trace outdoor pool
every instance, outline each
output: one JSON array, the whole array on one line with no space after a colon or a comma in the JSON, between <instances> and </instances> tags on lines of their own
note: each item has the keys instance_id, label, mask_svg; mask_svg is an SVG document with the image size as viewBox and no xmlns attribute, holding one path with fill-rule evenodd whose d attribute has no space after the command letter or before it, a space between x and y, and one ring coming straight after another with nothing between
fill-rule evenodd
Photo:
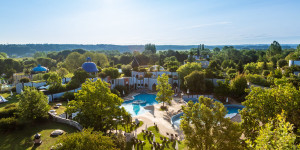
<instances>
[{"instance_id":1,"label":"outdoor pool","mask_svg":"<svg viewBox=\"0 0 300 150\"><path fill-rule=\"evenodd\" d=\"M156 96L157 95L151 94L144 94L145 93L141 94L135 95L133 100L126 101L123 103L122 103L121 107L123 107L133 116L141 115L142 114L151 110L144 109L145 106L149 106L152 105L157 104L159 103L155 100ZM147 103L139 104L133 104L134 101L138 101L136 100L141 100L146 102Z\"/></svg>"},{"instance_id":2,"label":"outdoor pool","mask_svg":"<svg viewBox=\"0 0 300 150\"><path fill-rule=\"evenodd\" d=\"M224 105L227 109L228 112L226 116L224 117L227 117L231 118L235 116L238 112L240 110L244 108L244 106L242 105L235 105L227 104L229 105ZM180 118L183 114L184 113L179 113L181 114L178 114L172 117L172 120L171 118L173 125L174 123L174 126L178 127L180 126L180 122L181 118Z\"/></svg>"}]
</instances>

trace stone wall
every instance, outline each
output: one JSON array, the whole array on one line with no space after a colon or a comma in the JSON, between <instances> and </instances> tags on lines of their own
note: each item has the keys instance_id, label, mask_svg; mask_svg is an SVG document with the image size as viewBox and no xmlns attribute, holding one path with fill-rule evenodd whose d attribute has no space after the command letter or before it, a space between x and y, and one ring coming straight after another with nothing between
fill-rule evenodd
<instances>
[{"instance_id":1,"label":"stone wall","mask_svg":"<svg viewBox=\"0 0 300 150\"><path fill-rule=\"evenodd\" d=\"M59 116L55 115L51 113L48 113L50 117L50 119L54 120L53 121L65 124L67 124L74 127L80 131L82 131L83 127L77 122L72 120L66 119Z\"/></svg>"}]
</instances>

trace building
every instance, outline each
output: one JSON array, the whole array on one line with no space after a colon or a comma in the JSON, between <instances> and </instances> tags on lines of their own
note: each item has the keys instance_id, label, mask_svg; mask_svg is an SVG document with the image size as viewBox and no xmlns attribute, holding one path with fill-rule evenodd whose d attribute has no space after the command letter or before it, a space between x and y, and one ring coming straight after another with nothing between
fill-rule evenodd
<instances>
[{"instance_id":1,"label":"building","mask_svg":"<svg viewBox=\"0 0 300 150\"><path fill-rule=\"evenodd\" d=\"M82 67L86 72L91 73L97 73L99 71L95 63L93 62L91 62L91 58L89 57L87 57L87 62L83 63L82 66Z\"/></svg>"},{"instance_id":2,"label":"building","mask_svg":"<svg viewBox=\"0 0 300 150\"><path fill-rule=\"evenodd\" d=\"M40 73L44 73L48 72L48 68L45 67L40 65L40 63L38 66L32 69L31 73L34 74Z\"/></svg>"},{"instance_id":3,"label":"building","mask_svg":"<svg viewBox=\"0 0 300 150\"><path fill-rule=\"evenodd\" d=\"M292 65L300 66L300 60L289 60L289 67L294 66Z\"/></svg>"}]
</instances>

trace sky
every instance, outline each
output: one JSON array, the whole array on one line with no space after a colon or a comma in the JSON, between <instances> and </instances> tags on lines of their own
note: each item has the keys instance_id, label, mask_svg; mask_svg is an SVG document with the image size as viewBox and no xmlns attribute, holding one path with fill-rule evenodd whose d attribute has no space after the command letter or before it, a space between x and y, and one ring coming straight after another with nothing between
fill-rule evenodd
<instances>
[{"instance_id":1,"label":"sky","mask_svg":"<svg viewBox=\"0 0 300 150\"><path fill-rule=\"evenodd\" d=\"M118 44L122 45L154 43L160 45L191 45L204 44L208 45L239 44L269 44L276 39L279 43L286 44L300 44L300 0L209 0L205 1L199 0L0 0L0 44L26 44L30 43L39 44L49 43L50 44Z\"/></svg>"}]
</instances>

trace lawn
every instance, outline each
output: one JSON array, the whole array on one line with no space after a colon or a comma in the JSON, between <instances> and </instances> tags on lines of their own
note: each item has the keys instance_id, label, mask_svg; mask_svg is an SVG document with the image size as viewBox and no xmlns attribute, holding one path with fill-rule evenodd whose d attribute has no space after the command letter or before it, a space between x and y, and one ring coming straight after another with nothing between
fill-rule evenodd
<instances>
[{"instance_id":1,"label":"lawn","mask_svg":"<svg viewBox=\"0 0 300 150\"><path fill-rule=\"evenodd\" d=\"M131 125L128 125L128 128L126 124L125 126L119 125L117 127L117 129L120 130L124 131L128 133L133 131L144 124L143 123L141 120L139 126L135 127L132 126L131 128Z\"/></svg>"},{"instance_id":2,"label":"lawn","mask_svg":"<svg viewBox=\"0 0 300 150\"><path fill-rule=\"evenodd\" d=\"M41 150L45 149L49 150L51 146L55 144L56 140L60 137L50 137L50 133L55 130L58 129L64 130L65 132L70 133L76 132L77 130L71 126L70 126L63 124L50 121L45 121L47 122L39 123L33 123L27 124L24 128L20 130L16 130L8 133L1 134L0 139L0 149L3 150L10 150L37 149L41 149ZM41 138L43 142L40 146L35 147L33 144L33 137L36 133L40 133L41 134Z\"/></svg>"},{"instance_id":3,"label":"lawn","mask_svg":"<svg viewBox=\"0 0 300 150\"><path fill-rule=\"evenodd\" d=\"M0 112L6 105L14 103L18 103L19 99L16 97L16 93L12 93L15 95L11 96L10 93L1 93L0 95L4 97L4 98L8 100L9 101L5 103L1 103L0 106Z\"/></svg>"},{"instance_id":4,"label":"lawn","mask_svg":"<svg viewBox=\"0 0 300 150\"><path fill-rule=\"evenodd\" d=\"M148 128L148 131L152 131L154 133L155 137L155 141L161 144L165 145L164 150L175 150L175 147L176 143L174 142L170 142L163 144L163 143L160 139L160 137L166 137L159 133L154 126ZM142 146L140 145L135 145L135 149L143 150L152 150L152 145L148 142L153 140L152 137L150 138L146 136L145 137L143 133L139 133L141 134L138 134L137 139L141 139L139 140L145 141L146 144ZM178 142L179 149L182 150L187 149L183 142ZM130 142L131 143L127 143L126 149L128 150L132 150L132 143Z\"/></svg>"},{"instance_id":5,"label":"lawn","mask_svg":"<svg viewBox=\"0 0 300 150\"><path fill-rule=\"evenodd\" d=\"M66 109L67 103L68 102L65 101L61 102L51 102L48 104L52 107L50 108L56 110L57 115L63 114L64 113ZM54 108L54 105L55 107L57 103L61 103L63 105L61 106L57 109Z\"/></svg>"}]
</instances>

